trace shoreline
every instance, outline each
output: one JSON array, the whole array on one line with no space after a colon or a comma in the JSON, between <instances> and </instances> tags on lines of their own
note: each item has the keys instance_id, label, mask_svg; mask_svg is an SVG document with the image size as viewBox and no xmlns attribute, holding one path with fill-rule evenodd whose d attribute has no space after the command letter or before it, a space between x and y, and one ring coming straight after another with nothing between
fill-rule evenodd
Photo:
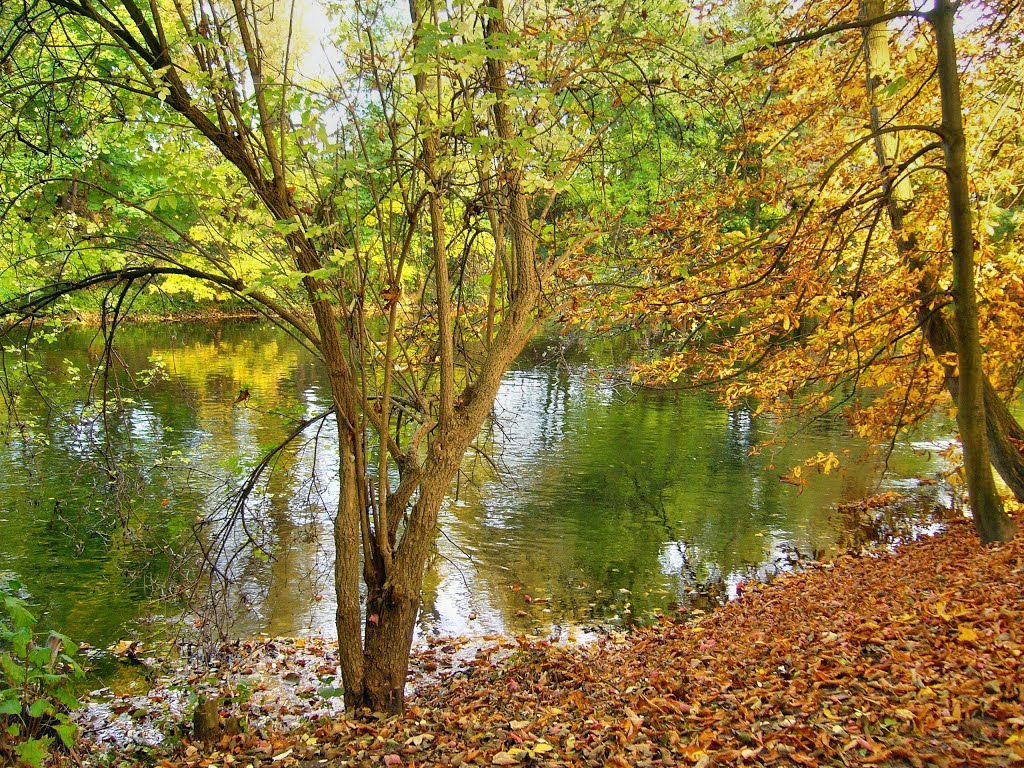
<instances>
[{"instance_id":1,"label":"shoreline","mask_svg":"<svg viewBox=\"0 0 1024 768\"><path fill-rule=\"evenodd\" d=\"M1009 765L1024 759L1024 538L982 549L968 521L955 520L942 533L903 544L896 551L842 556L822 566L747 587L740 598L689 623L669 621L574 647L528 639L495 639L494 645L477 647L461 666L452 663L462 639L435 645L414 655L417 674L405 716L387 719L347 719L336 713L316 713L307 683L283 677L300 695L298 700L260 702L264 718L239 734L224 734L215 744L193 743L186 736L176 750L143 750L138 765L159 754L162 768L236 763L257 766L369 765L480 765L623 766L755 764L803 765L840 764L899 766ZM297 655L281 640L269 668ZM238 717L238 695L221 708L223 718Z\"/></svg>"},{"instance_id":2,"label":"shoreline","mask_svg":"<svg viewBox=\"0 0 1024 768\"><path fill-rule=\"evenodd\" d=\"M155 323L189 323L218 322L232 320L259 321L265 319L264 315L253 310L238 309L234 310L199 309L170 312L165 314L153 313L130 313L121 318L118 322L136 325ZM74 316L66 316L65 319L78 324L90 326L100 326L102 319L101 313L78 313Z\"/></svg>"}]
</instances>

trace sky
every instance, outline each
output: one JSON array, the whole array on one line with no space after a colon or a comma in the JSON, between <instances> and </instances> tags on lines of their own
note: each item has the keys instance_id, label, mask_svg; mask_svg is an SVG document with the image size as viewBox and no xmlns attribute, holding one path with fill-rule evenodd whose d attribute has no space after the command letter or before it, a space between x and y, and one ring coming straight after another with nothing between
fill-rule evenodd
<instances>
[{"instance_id":1,"label":"sky","mask_svg":"<svg viewBox=\"0 0 1024 768\"><path fill-rule=\"evenodd\" d=\"M337 60L337 50L331 40L334 24L327 9L321 0L295 0L298 22L298 37L304 44L300 51L298 70L301 75L315 80L326 80L332 76L332 62Z\"/></svg>"}]
</instances>

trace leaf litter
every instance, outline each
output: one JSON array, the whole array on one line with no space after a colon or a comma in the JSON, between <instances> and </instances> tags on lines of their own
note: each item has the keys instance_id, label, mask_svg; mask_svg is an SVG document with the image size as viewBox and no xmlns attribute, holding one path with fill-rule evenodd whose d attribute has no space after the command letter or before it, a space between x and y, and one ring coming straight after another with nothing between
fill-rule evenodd
<instances>
[{"instance_id":1,"label":"leaf litter","mask_svg":"<svg viewBox=\"0 0 1024 768\"><path fill-rule=\"evenodd\" d=\"M748 584L741 597L711 614L673 619L626 634L609 634L581 646L518 638L444 639L414 652L407 712L402 717L344 717L333 687L340 687L333 644L322 640L262 640L240 645L223 676L222 716L241 718L244 728L203 744L183 737L177 746L120 756L119 766L135 759L160 768L312 766L635 766L792 765L935 766L998 766L1024 763L1024 539L983 549L967 521L953 521L942 534L903 545L895 551L842 557L764 584Z\"/></svg>"}]
</instances>

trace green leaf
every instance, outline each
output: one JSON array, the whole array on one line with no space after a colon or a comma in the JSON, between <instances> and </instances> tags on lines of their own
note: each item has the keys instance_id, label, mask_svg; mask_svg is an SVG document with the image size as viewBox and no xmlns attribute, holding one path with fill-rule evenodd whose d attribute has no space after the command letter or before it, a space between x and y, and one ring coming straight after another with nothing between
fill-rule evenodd
<instances>
[{"instance_id":1,"label":"green leaf","mask_svg":"<svg viewBox=\"0 0 1024 768\"><path fill-rule=\"evenodd\" d=\"M300 230L301 226L299 222L293 218L287 218L285 219L281 219L275 222L274 227L275 230L282 235L287 235Z\"/></svg>"},{"instance_id":2,"label":"green leaf","mask_svg":"<svg viewBox=\"0 0 1024 768\"><path fill-rule=\"evenodd\" d=\"M54 726L54 730L57 732L63 744L69 748L73 746L80 730L78 726L70 724L59 724Z\"/></svg>"},{"instance_id":3,"label":"green leaf","mask_svg":"<svg viewBox=\"0 0 1024 768\"><path fill-rule=\"evenodd\" d=\"M17 685L24 683L26 679L26 671L18 664L14 660L9 654L0 654L0 666L8 682Z\"/></svg>"},{"instance_id":4,"label":"green leaf","mask_svg":"<svg viewBox=\"0 0 1024 768\"><path fill-rule=\"evenodd\" d=\"M39 739L31 738L20 744L15 747L15 752L21 760L34 768L39 768L47 756L52 737L44 737Z\"/></svg>"},{"instance_id":5,"label":"green leaf","mask_svg":"<svg viewBox=\"0 0 1024 768\"><path fill-rule=\"evenodd\" d=\"M307 274L312 278L320 280L328 279L338 272L336 267L323 267L311 271Z\"/></svg>"},{"instance_id":6,"label":"green leaf","mask_svg":"<svg viewBox=\"0 0 1024 768\"><path fill-rule=\"evenodd\" d=\"M15 627L20 629L29 628L35 624L36 620L35 616L27 609L24 601L12 595L5 595L4 600L5 608Z\"/></svg>"},{"instance_id":7,"label":"green leaf","mask_svg":"<svg viewBox=\"0 0 1024 768\"><path fill-rule=\"evenodd\" d=\"M28 716L32 718L37 718L41 717L45 714L52 711L52 705L45 699L38 699L33 702L28 711Z\"/></svg>"},{"instance_id":8,"label":"green leaf","mask_svg":"<svg viewBox=\"0 0 1024 768\"><path fill-rule=\"evenodd\" d=\"M79 699L68 689L61 689L56 692L56 697L63 705L69 709L74 709L78 707L80 703Z\"/></svg>"},{"instance_id":9,"label":"green leaf","mask_svg":"<svg viewBox=\"0 0 1024 768\"><path fill-rule=\"evenodd\" d=\"M29 653L29 662L30 666L40 669L44 668L48 665L51 655L50 649L46 647L34 647Z\"/></svg>"},{"instance_id":10,"label":"green leaf","mask_svg":"<svg viewBox=\"0 0 1024 768\"><path fill-rule=\"evenodd\" d=\"M0 715L19 715L21 711L21 707L20 702L16 699L8 699L4 700L0 700Z\"/></svg>"},{"instance_id":11,"label":"green leaf","mask_svg":"<svg viewBox=\"0 0 1024 768\"><path fill-rule=\"evenodd\" d=\"M883 93L885 97L892 97L906 86L908 81L901 75L883 89Z\"/></svg>"}]
</instances>

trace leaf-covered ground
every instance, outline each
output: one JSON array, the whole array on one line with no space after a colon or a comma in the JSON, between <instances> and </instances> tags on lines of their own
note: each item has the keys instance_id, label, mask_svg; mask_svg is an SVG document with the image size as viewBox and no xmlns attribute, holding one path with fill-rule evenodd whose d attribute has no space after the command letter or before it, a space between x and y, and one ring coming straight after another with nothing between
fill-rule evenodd
<instances>
[{"instance_id":1,"label":"leaf-covered ground","mask_svg":"<svg viewBox=\"0 0 1024 768\"><path fill-rule=\"evenodd\" d=\"M559 647L541 642L505 641L482 646L466 663L451 665L456 643L420 652L416 665L436 671L418 684L405 718L356 720L334 719L299 730L271 732L273 721L207 746L186 743L157 763L162 766L426 766L491 765L654 766L769 765L994 766L1024 763L1024 540L982 549L968 523L956 522L944 534L902 546L895 554L850 557L747 590L740 599L697 621L669 623L581 646Z\"/></svg>"}]
</instances>

